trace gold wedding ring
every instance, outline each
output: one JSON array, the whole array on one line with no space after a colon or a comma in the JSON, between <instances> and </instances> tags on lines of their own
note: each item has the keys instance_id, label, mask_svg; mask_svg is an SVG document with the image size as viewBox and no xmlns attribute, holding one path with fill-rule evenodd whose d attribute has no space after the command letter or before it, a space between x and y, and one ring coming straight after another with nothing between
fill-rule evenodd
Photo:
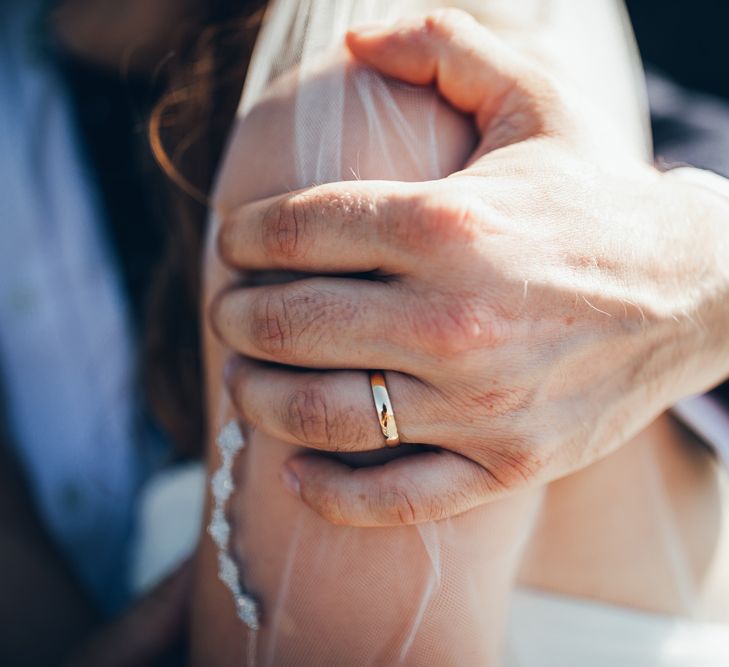
<instances>
[{"instance_id":1,"label":"gold wedding ring","mask_svg":"<svg viewBox=\"0 0 729 667\"><path fill-rule=\"evenodd\" d=\"M388 447L395 447L399 445L400 441L396 423L394 413L387 388L384 375L382 371L375 370L370 372L370 381L376 410L381 429L385 438L385 442Z\"/></svg>"}]
</instances>

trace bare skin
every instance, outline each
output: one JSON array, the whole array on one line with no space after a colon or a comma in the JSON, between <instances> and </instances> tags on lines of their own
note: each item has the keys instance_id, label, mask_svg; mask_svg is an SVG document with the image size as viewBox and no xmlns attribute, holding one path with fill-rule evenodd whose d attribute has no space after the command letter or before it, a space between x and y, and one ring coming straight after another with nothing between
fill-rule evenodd
<instances>
[{"instance_id":1,"label":"bare skin","mask_svg":"<svg viewBox=\"0 0 729 667\"><path fill-rule=\"evenodd\" d=\"M231 513L237 553L246 563L246 578L262 601L266 618L258 646L259 659L276 664L351 664L370 650L373 635L388 636L380 663L394 663L432 567L415 528L360 530L333 526L303 506L280 485L279 472L286 459L302 449L258 431L249 434L249 446L241 461ZM425 634L437 641L437 647L416 638L408 657L415 665L429 655L441 664L454 664L459 656L476 655L481 663L495 661L499 652L507 599L518 565L517 553L542 492L538 489L489 506L455 521L464 540L477 533L482 536L462 559L445 566L444 577L465 589L469 571L477 574L478 610L456 609L449 599L450 586L438 594L436 609L424 617ZM292 142L280 139L292 128L290 89L280 85L256 111L237 127L228 160L230 190L219 190L219 205L265 196L287 189L297 178L288 151ZM216 579L215 551L206 537L201 547L200 575L193 611L193 659L196 664L234 665L243 660L249 646L239 622L231 613L230 597ZM473 144L471 124L441 103L437 118L442 174L461 162ZM384 176L378 156L359 149L365 111L355 103L345 113L349 126L342 164L356 165L361 177ZM229 353L208 327L206 331L206 360L212 428L225 416L219 413L225 390L220 380ZM212 253L207 267L206 304L231 277ZM416 162L396 160L393 168L402 179L416 179L422 174ZM311 577L285 577L293 535L298 535L295 570L309 571ZM275 602L285 590L286 598L304 602L281 610L288 630L282 639ZM399 100L402 113L411 123L422 109L406 95ZM408 564L408 576L390 565L394 554ZM334 544L340 545L339 557L330 561L320 558ZM442 629L453 625L455 613L461 629L444 640ZM490 618L487 632L470 620L466 611L473 611L472 618ZM344 580L353 584L343 601L340 583ZM281 150L263 150L278 136ZM377 599L388 600L386 609L364 601ZM210 466L218 466L215 448L210 448ZM266 158L251 161L244 158L252 151ZM390 126L387 136L397 143L397 130ZM359 569L361 578L351 576Z\"/></svg>"},{"instance_id":2,"label":"bare skin","mask_svg":"<svg viewBox=\"0 0 729 667\"><path fill-rule=\"evenodd\" d=\"M367 63L410 83L434 83L448 102L474 116L482 140L465 168L441 180L413 184L369 182L331 184L226 208L218 246L227 265L238 270L287 269L316 274L375 271L387 279L365 284L333 276L305 279L286 285L235 289L220 294L210 316L224 344L245 356L229 385L239 412L257 427L291 443L331 451L365 451L382 447L382 436L371 414L365 368L384 368L404 442L444 447L437 467L429 453L409 461L406 484L398 465L354 473L345 466L320 457L296 457L287 464L285 478L306 503L330 520L355 525L392 525L411 510L410 524L450 516L530 485L544 483L586 466L615 450L679 398L712 387L729 373L727 341L729 278L724 259L729 249L726 221L729 202L708 190L658 172L626 150L613 125L582 96L512 50L465 14L444 12L430 18L350 37L350 48ZM304 374L260 361L314 369ZM400 499L397 506L378 503L382 498ZM449 471L432 484L433 470L445 471Z\"/></svg>"},{"instance_id":3,"label":"bare skin","mask_svg":"<svg viewBox=\"0 0 729 667\"><path fill-rule=\"evenodd\" d=\"M689 605L714 618L720 617L705 594L706 582L718 583L724 574L712 566L722 547L717 538L727 520L716 512L717 472L709 457L694 447L669 417L663 416L618 452L546 488L538 483L466 512L446 505L446 512L461 513L452 522L454 539L464 539L462 561L452 571L455 579L439 612L427 618L432 636L455 639L459 649L469 648L495 663L499 652L508 591L515 583L661 612L684 613ZM278 637L278 664L286 664L288 658L342 664L357 653L357 639L376 627L386 634L394 625L393 617L410 614L428 571L417 556L418 536L414 527L357 530L329 523L401 524L432 517L414 516L413 503L396 492L408 479L416 455L386 464L393 493L372 495L393 505L347 504L346 493L367 493L367 476L379 468L353 468L345 484L365 482L354 491L342 485L342 497L332 502L333 481L341 464L305 456L302 444L330 447L309 437L294 437L276 421L275 406L285 404L287 393L297 380L250 360L241 362L229 380L236 406L257 428L251 433L232 513L238 555L246 565L246 579L271 615L283 586L297 605L285 615L293 630L283 641ZM280 90L238 126L219 184L217 211L238 211L227 220L245 219L247 226L221 237L236 244L222 255L250 269L283 268L299 270L309 268L274 256L258 250L250 233L263 199L268 204L297 184L291 157L286 151L291 124L290 93ZM193 651L199 664L239 664L246 652L246 637L233 613L229 593L216 581L213 545L205 538L195 608ZM682 500L669 505L668 522L676 526L690 566L691 601L677 591L676 574L669 563L673 554L660 539L635 540L635 534L658 524L666 508L644 482L651 474L670 497ZM210 327L206 332L210 415L220 415L222 368L229 353ZM242 338L251 314L244 308L216 322L217 333L234 349L271 361L282 360L270 351L265 355ZM466 158L470 146L467 120L445 116L442 140L443 169ZM362 430L337 451L381 447L370 403L362 403ZM461 618L453 601L467 597L461 571L478 571L478 618ZM410 544L413 578L402 583L402 574L381 566L393 544ZM323 563L311 544L328 544L342 534L354 535L350 552L325 562L329 578L317 577ZM463 462L446 454L431 454L434 472L427 480L437 485L442 474L457 489ZM208 308L230 280L230 273L211 255L206 290ZM368 398L366 378L354 372L344 378L353 391L343 384L326 396ZM278 476L287 459L299 475L301 497L315 512L302 506L297 495L286 494ZM401 396L399 414L405 434L433 413L428 409L405 417L416 402ZM297 568L318 582L315 589L307 587L307 576L289 578L284 575L293 534L298 536ZM380 178L376 156L360 155L361 178ZM402 593L387 596L387 610L368 602L371 590ZM415 665L419 655L433 656L433 647L416 641L410 657ZM690 534L697 516L713 516L705 534ZM270 615L259 640L265 655L273 633ZM453 647L442 642L439 665L458 658ZM532 528L536 509L541 507L524 560L519 545ZM332 215L310 218L322 238ZM399 165L402 182L418 177L410 164ZM439 493L454 504L470 497L467 493ZM347 114L351 137L362 121L352 112ZM317 372L311 386L326 382L326 372ZM339 583L344 579L355 582L345 596ZM308 361L304 366L325 368L332 362ZM356 301L366 290L358 284L350 295ZM373 563L378 576L372 580L364 574ZM324 631L335 639L325 645L318 640ZM333 253L323 272L342 269L331 264ZM336 256L347 252L346 236ZM218 465L215 453L210 453L211 469ZM245 158L253 154L266 157L253 162ZM616 484L620 489L620 502L614 501ZM591 438L588 424L578 427ZM455 427L459 418L442 420ZM356 140L348 149L353 159ZM412 442L428 441L417 434Z\"/></svg>"}]
</instances>

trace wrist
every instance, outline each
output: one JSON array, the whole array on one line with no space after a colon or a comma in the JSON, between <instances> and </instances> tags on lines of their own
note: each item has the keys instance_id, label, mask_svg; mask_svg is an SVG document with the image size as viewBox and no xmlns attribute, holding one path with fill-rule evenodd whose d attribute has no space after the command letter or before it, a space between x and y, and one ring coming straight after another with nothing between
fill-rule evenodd
<instances>
[{"instance_id":1,"label":"wrist","mask_svg":"<svg viewBox=\"0 0 729 667\"><path fill-rule=\"evenodd\" d=\"M690 263L693 268L687 275L677 275L678 280L685 279L687 288L694 293L695 309L684 314L682 330L687 344L684 358L676 361L684 364L689 372L687 393L700 393L722 382L729 374L729 180L709 171L688 167L681 167L663 174L670 191L681 198L681 206L677 207L672 215L678 224L686 224L690 240L685 248L677 248L677 252L690 252L696 255ZM682 215L683 221L676 220L676 215Z\"/></svg>"}]
</instances>

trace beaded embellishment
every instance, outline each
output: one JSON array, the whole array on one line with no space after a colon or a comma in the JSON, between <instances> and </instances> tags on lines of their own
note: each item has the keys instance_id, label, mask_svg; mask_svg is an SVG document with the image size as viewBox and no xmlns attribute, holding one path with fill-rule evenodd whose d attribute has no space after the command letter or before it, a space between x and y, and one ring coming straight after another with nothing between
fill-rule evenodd
<instances>
[{"instance_id":1,"label":"beaded embellishment","mask_svg":"<svg viewBox=\"0 0 729 667\"><path fill-rule=\"evenodd\" d=\"M221 455L222 463L211 479L211 485L214 502L211 519L207 530L218 549L218 577L232 593L239 618L251 630L258 630L260 626L259 606L255 599L245 592L241 583L241 574L238 566L230 554L230 538L231 528L225 513L225 506L234 489L232 470L235 455L245 447L246 443L237 421L231 420L219 431L216 442Z\"/></svg>"}]
</instances>

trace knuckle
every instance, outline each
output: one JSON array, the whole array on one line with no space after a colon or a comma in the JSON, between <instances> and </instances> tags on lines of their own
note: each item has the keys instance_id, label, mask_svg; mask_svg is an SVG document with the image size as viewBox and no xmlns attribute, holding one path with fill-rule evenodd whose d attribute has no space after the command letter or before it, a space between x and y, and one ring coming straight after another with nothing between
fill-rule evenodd
<instances>
[{"instance_id":1,"label":"knuckle","mask_svg":"<svg viewBox=\"0 0 729 667\"><path fill-rule=\"evenodd\" d=\"M297 390L291 394L284 407L284 427L296 439L307 444L318 444L329 440L329 420L327 402L323 389L312 384Z\"/></svg>"},{"instance_id":2,"label":"knuckle","mask_svg":"<svg viewBox=\"0 0 729 667\"><path fill-rule=\"evenodd\" d=\"M483 206L479 199L464 193L437 196L408 198L405 202L406 214L396 216L388 232L396 245L413 251L427 254L437 252L445 246L456 244L465 245L474 241L481 225L484 214Z\"/></svg>"},{"instance_id":3,"label":"knuckle","mask_svg":"<svg viewBox=\"0 0 729 667\"><path fill-rule=\"evenodd\" d=\"M306 243L307 233L311 225L314 212L314 206L311 197L300 195L290 196L284 203L277 202L271 205L263 214L261 226L262 242L264 250L268 257L275 260L288 261L299 259L306 251Z\"/></svg>"},{"instance_id":4,"label":"knuckle","mask_svg":"<svg viewBox=\"0 0 729 667\"><path fill-rule=\"evenodd\" d=\"M475 298L444 295L442 302L438 304L428 303L415 318L414 327L416 340L422 350L431 355L449 358L465 354L475 349L496 348L506 341L506 325L502 319L489 315Z\"/></svg>"},{"instance_id":5,"label":"knuckle","mask_svg":"<svg viewBox=\"0 0 729 667\"><path fill-rule=\"evenodd\" d=\"M356 444L363 440L362 422L352 415L332 407L329 393L320 385L312 382L294 392L284 406L284 427L300 443L332 451L351 451L356 448Z\"/></svg>"},{"instance_id":6,"label":"knuckle","mask_svg":"<svg viewBox=\"0 0 729 667\"><path fill-rule=\"evenodd\" d=\"M304 361L309 362L319 361L325 350L325 345L339 328L352 324L357 316L356 307L318 285L297 282L276 288L267 289L259 295L252 305L249 323L252 344L257 350L282 362Z\"/></svg>"},{"instance_id":7,"label":"knuckle","mask_svg":"<svg viewBox=\"0 0 729 667\"><path fill-rule=\"evenodd\" d=\"M282 359L288 358L292 354L293 340L293 333L291 317L289 310L289 300L283 291L271 290L263 293L257 298L252 307L252 312L250 320L251 342L260 352Z\"/></svg>"},{"instance_id":8,"label":"knuckle","mask_svg":"<svg viewBox=\"0 0 729 667\"><path fill-rule=\"evenodd\" d=\"M571 114L570 109L574 107L565 95L567 89L542 67L529 60L521 60L512 66L518 79L511 85L503 96L500 110L489 123L489 145L493 147L522 140L529 137L556 135L564 135L565 128L578 128L582 126L579 115Z\"/></svg>"}]
</instances>

